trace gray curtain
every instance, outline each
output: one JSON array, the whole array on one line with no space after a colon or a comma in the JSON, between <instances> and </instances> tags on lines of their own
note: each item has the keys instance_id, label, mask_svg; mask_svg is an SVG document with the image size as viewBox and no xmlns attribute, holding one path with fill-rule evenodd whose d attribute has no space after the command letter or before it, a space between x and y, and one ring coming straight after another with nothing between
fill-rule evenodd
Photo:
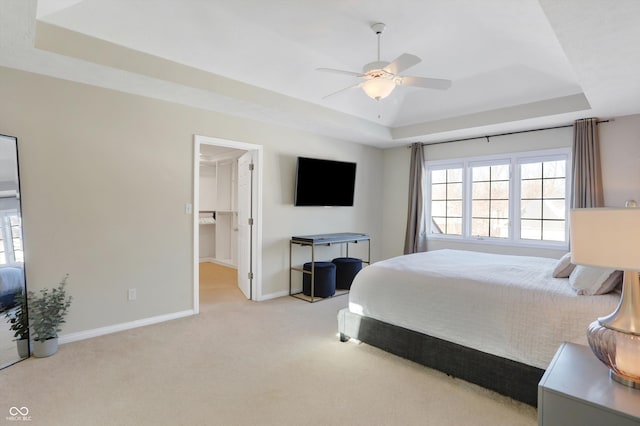
<instances>
[{"instance_id":1,"label":"gray curtain","mask_svg":"<svg viewBox=\"0 0 640 426\"><path fill-rule=\"evenodd\" d=\"M427 251L427 234L426 219L424 209L423 182L424 164L424 151L422 143L414 143L411 147L410 178L409 183L409 189L408 212L405 239L404 254Z\"/></svg>"},{"instance_id":2,"label":"gray curtain","mask_svg":"<svg viewBox=\"0 0 640 426\"><path fill-rule=\"evenodd\" d=\"M599 144L596 118L583 119L576 120L574 124L573 157L572 171L573 177L573 183L571 203L571 208L603 207L604 203Z\"/></svg>"}]
</instances>

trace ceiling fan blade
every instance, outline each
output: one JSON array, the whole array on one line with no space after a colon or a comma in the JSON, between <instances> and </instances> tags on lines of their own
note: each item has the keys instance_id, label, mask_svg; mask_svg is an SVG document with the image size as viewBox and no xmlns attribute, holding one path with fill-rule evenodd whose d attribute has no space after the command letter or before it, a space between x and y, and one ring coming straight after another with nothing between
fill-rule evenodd
<instances>
[{"instance_id":1,"label":"ceiling fan blade","mask_svg":"<svg viewBox=\"0 0 640 426\"><path fill-rule=\"evenodd\" d=\"M353 76L360 77L364 76L364 74L357 72L348 71L335 69L329 68L316 68L317 71L328 72L340 74L350 75Z\"/></svg>"},{"instance_id":2,"label":"ceiling fan blade","mask_svg":"<svg viewBox=\"0 0 640 426\"><path fill-rule=\"evenodd\" d=\"M410 76L404 76L400 77L396 80L397 84L405 86L410 86L433 89L444 90L448 89L452 84L451 80L431 78L418 77Z\"/></svg>"},{"instance_id":3,"label":"ceiling fan blade","mask_svg":"<svg viewBox=\"0 0 640 426\"><path fill-rule=\"evenodd\" d=\"M420 58L414 55L405 53L398 57L383 69L384 70L395 75L421 62Z\"/></svg>"},{"instance_id":4,"label":"ceiling fan blade","mask_svg":"<svg viewBox=\"0 0 640 426\"><path fill-rule=\"evenodd\" d=\"M360 87L363 83L360 83L353 85L339 90L335 92L329 94L322 97L322 99L325 99L331 96L336 95L343 92L351 89Z\"/></svg>"}]
</instances>

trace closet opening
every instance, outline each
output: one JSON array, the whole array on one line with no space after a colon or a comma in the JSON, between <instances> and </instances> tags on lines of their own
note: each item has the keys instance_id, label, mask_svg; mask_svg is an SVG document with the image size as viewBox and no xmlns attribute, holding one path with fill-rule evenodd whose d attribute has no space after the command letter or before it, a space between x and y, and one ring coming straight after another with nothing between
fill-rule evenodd
<instances>
[{"instance_id":1,"label":"closet opening","mask_svg":"<svg viewBox=\"0 0 640 426\"><path fill-rule=\"evenodd\" d=\"M193 199L194 215L193 237L194 241L194 311L199 312L201 289L203 293L212 288L225 289L236 287L250 300L260 300L261 290L261 193L262 147L258 145L206 137L196 135L194 142L194 195Z\"/></svg>"}]
</instances>

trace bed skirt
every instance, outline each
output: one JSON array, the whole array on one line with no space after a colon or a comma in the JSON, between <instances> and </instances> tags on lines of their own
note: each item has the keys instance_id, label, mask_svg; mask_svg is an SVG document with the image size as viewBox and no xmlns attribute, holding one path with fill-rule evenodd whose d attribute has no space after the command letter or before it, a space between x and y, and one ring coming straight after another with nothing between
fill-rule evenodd
<instances>
[{"instance_id":1,"label":"bed skirt","mask_svg":"<svg viewBox=\"0 0 640 426\"><path fill-rule=\"evenodd\" d=\"M537 407L538 384L544 374L544 370L457 344L353 313L346 308L338 312L338 323L341 342L353 338L401 357L435 369L478 385L532 406Z\"/></svg>"}]
</instances>

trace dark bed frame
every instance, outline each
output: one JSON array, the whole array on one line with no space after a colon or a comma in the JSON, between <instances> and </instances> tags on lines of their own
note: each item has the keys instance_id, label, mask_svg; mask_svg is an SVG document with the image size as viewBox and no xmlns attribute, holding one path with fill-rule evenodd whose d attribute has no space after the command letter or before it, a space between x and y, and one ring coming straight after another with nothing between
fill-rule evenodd
<instances>
[{"instance_id":1,"label":"dark bed frame","mask_svg":"<svg viewBox=\"0 0 640 426\"><path fill-rule=\"evenodd\" d=\"M355 320L359 323L355 326L340 326L340 340L345 342L353 338L401 357L438 370L451 376L460 378L537 408L538 385L545 370L508 359L490 354L374 319L351 313L341 313L346 317L345 321Z\"/></svg>"}]
</instances>

